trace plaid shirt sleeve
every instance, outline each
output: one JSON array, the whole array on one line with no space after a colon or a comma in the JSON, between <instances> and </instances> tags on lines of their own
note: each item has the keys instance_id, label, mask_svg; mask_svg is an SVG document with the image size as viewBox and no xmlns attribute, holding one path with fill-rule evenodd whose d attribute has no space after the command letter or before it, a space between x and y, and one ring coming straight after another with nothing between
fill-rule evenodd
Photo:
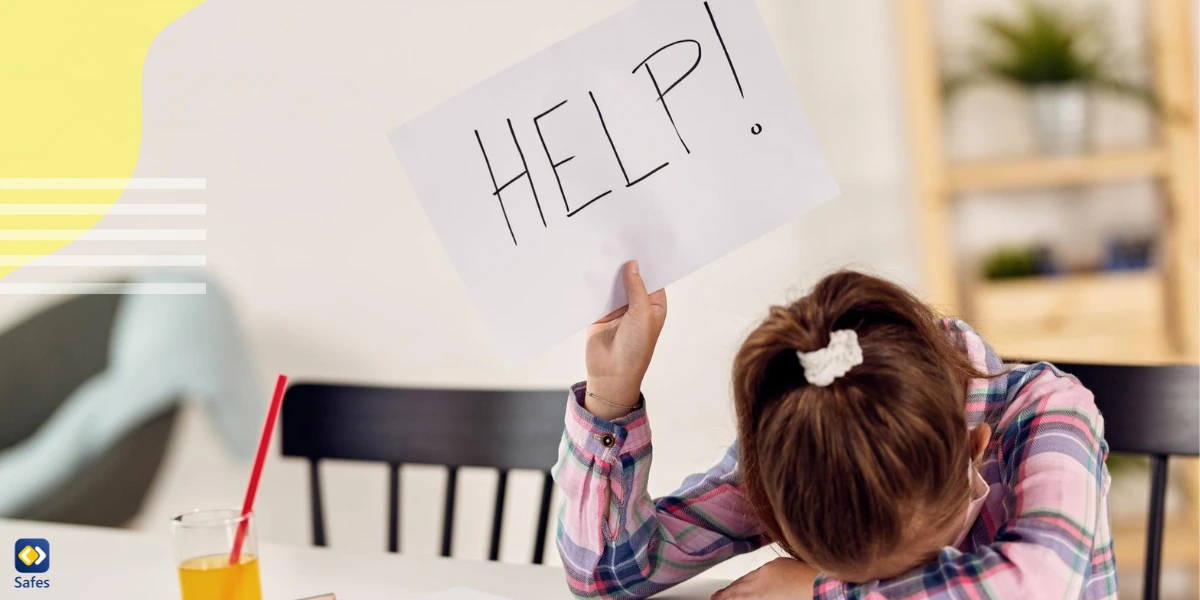
<instances>
[{"instance_id":1,"label":"plaid shirt sleeve","mask_svg":"<svg viewBox=\"0 0 1200 600\"><path fill-rule=\"evenodd\" d=\"M566 425L554 477L565 497L559 517L557 543L572 592L580 598L643 598L673 586L728 558L761 547L764 543L757 520L736 486L736 448L731 448L722 461L708 472L688 477L674 494L653 501L646 490L651 460L650 430L643 407L612 423L595 417L584 408L585 383L573 386L566 411Z\"/></svg>"},{"instance_id":2,"label":"plaid shirt sleeve","mask_svg":"<svg viewBox=\"0 0 1200 600\"><path fill-rule=\"evenodd\" d=\"M1030 367L1022 376L1014 409L1005 414L993 443L998 443L1001 469L1007 490L1011 490L1010 517L998 527L994 541L967 554L952 548L943 549L933 563L904 576L855 586L827 578L816 583L818 599L902 599L999 598L1054 599L1093 597L1084 591L1095 560L1106 552L1092 552L1097 533L1106 526L1102 502L1107 473L1103 466L1108 447L1103 440L1103 423L1088 389L1046 364Z\"/></svg>"}]
</instances>

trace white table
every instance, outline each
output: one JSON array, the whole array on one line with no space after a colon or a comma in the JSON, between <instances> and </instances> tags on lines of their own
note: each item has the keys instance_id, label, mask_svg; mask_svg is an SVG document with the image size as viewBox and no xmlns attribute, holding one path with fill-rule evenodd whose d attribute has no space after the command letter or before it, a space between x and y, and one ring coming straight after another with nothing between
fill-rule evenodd
<instances>
[{"instance_id":1,"label":"white table","mask_svg":"<svg viewBox=\"0 0 1200 600\"><path fill-rule=\"evenodd\" d=\"M0 548L3 552L0 568L9 575L0 586L0 598L27 598L31 600L106 598L169 600L179 599L178 582L169 535L158 536L122 530L0 519ZM426 594L462 586L517 600L570 599L562 568L383 553L369 553L260 543L262 585L265 600L294 600L332 591L342 600L418 598ZM7 548L19 538L44 538L50 543L51 567L43 577L52 581L49 589L13 589L13 577L18 575L10 564ZM690 582L656 598L687 599L706 599L726 582L709 579Z\"/></svg>"}]
</instances>

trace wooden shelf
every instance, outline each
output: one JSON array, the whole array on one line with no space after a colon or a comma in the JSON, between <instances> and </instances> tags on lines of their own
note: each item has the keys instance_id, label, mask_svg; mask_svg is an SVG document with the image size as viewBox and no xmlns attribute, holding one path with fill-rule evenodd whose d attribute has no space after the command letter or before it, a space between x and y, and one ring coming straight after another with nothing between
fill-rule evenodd
<instances>
[{"instance_id":1,"label":"wooden shelf","mask_svg":"<svg viewBox=\"0 0 1200 600\"><path fill-rule=\"evenodd\" d=\"M946 136L935 0L896 0L893 12L898 23L904 73L907 113L911 126L910 149L926 298L950 314L967 314L968 320L1003 356L1080 362L1153 363L1200 360L1200 247L1200 175L1198 150L1196 64L1193 3L1186 0L1155 0L1146 3L1150 67L1162 115L1153 147L1079 156L955 162L945 155ZM955 237L955 201L965 193L1090 185L1139 179L1158 180L1164 216L1156 270L989 282L963 278L976 270L962 263ZM1200 560L1200 531L1195 518L1169 518L1164 539L1165 563L1195 569ZM1125 572L1143 562L1145 553L1144 523L1117 523L1113 533L1118 566ZM1183 515L1195 515L1200 507L1200 477L1191 466ZM1029 216L1018 212L1008 216L1015 227Z\"/></svg>"},{"instance_id":2,"label":"wooden shelf","mask_svg":"<svg viewBox=\"0 0 1200 600\"><path fill-rule=\"evenodd\" d=\"M1045 157L960 163L950 160L945 153L945 113L934 0L897 0L894 12L899 26L908 116L912 126L911 151L925 298L949 314L960 315L971 309L963 292L972 286L962 278L968 271L961 263L955 239L954 203L966 192L1064 187L1139 179L1155 179L1164 202L1161 257L1161 285L1153 287L1133 283L1136 295L1156 295L1157 310L1139 312L1140 321L1155 320L1159 332L1133 331L1122 319L1096 320L1091 335L1098 344L1107 330L1125 328L1117 333L1138 343L1137 349L1109 343L1104 353L1129 360L1147 360L1165 339L1172 354L1200 361L1200 278L1200 175L1197 137L1196 82L1192 2L1185 0L1155 0L1147 4L1148 39L1154 91L1162 108L1157 124L1157 140L1149 147L1075 157ZM1066 346L1050 339L1058 323L1077 328L1083 321L1061 311L1045 321L1033 344L1027 344L1001 323L1029 310L1030 304L1009 303L1010 316L988 311L999 323L993 328L1018 346L1040 352L1066 350ZM1086 348L1088 332L1075 331L1071 348ZM996 301L1015 295L994 288ZM1028 215L1012 214L1014 226ZM1058 300L1071 295L1050 293Z\"/></svg>"},{"instance_id":3,"label":"wooden shelf","mask_svg":"<svg viewBox=\"0 0 1200 600\"><path fill-rule=\"evenodd\" d=\"M1166 175L1169 166L1167 153L1159 150L1149 149L1136 151L1098 154L1074 157L1044 157L1024 159L963 163L951 165L948 171L949 186L952 192L1003 190L1049 186L1068 186L1142 178L1152 178Z\"/></svg>"},{"instance_id":4,"label":"wooden shelf","mask_svg":"<svg viewBox=\"0 0 1200 600\"><path fill-rule=\"evenodd\" d=\"M994 280L981 280L975 284L974 289L981 292L1008 291L1059 290L1069 288L1092 293L1123 293L1122 287L1132 283L1148 286L1156 286L1161 282L1162 274L1154 268L1131 270L1093 271L1023 277ZM1105 297L1106 302L1118 306L1127 305L1123 299L1113 299ZM1102 286L1113 286L1117 289L1108 289Z\"/></svg>"},{"instance_id":5,"label":"wooden shelf","mask_svg":"<svg viewBox=\"0 0 1200 600\"><path fill-rule=\"evenodd\" d=\"M969 322L1004 355L1012 358L1079 362L1160 364L1178 362L1166 333L1166 303L1163 276L1156 270L1090 273L977 282L968 290Z\"/></svg>"}]
</instances>

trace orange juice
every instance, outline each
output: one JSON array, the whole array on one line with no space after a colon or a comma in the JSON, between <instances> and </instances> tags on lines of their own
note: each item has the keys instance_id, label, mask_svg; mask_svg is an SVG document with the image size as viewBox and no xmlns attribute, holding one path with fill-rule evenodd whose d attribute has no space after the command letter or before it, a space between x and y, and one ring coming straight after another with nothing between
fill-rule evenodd
<instances>
[{"instance_id":1,"label":"orange juice","mask_svg":"<svg viewBox=\"0 0 1200 600\"><path fill-rule=\"evenodd\" d=\"M261 592L257 557L243 554L238 565L229 566L229 554L204 556L187 560L178 567L182 592L182 600L261 600Z\"/></svg>"}]
</instances>

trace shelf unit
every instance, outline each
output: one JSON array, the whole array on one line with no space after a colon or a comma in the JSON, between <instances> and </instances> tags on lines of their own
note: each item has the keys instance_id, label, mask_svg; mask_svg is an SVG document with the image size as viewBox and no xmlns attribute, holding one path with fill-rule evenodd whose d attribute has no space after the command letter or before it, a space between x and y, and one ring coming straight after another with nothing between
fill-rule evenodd
<instances>
[{"instance_id":1,"label":"shelf unit","mask_svg":"<svg viewBox=\"0 0 1200 600\"><path fill-rule=\"evenodd\" d=\"M1165 109L1155 147L1071 157L1035 157L959 163L945 157L941 85L932 14L934 0L897 0L895 13L899 22L907 87L907 99L926 297L951 313L969 317L983 333L1011 340L1008 350L1030 357L1047 346L1036 340L1057 336L1054 358L1081 361L1130 362L1171 362L1200 360L1200 227L1195 81L1188 0L1147 0L1154 62L1155 90ZM953 247L953 213L955 201L966 193L1100 184L1135 179L1158 180L1167 206L1160 267L1132 279L1121 273L1042 278L1010 283L963 280ZM1078 317L1083 320L1104 315L1108 320L1091 319L1099 329L1073 337L1051 326L1057 321L1049 318L1039 336L1029 332L1029 343L1023 343L1002 326L1013 311L1037 311L1036 301L1069 307L1071 300L1114 291L1153 304L1127 305L1128 310ZM1128 336L1102 323L1120 324L1129 320L1155 324L1149 341L1144 330ZM1113 342L1129 341L1127 353L1120 353L1121 343L1110 344L1100 353L1095 336L1111 333ZM1133 294L1126 294L1111 283L1134 282Z\"/></svg>"},{"instance_id":2,"label":"shelf unit","mask_svg":"<svg viewBox=\"0 0 1200 600\"><path fill-rule=\"evenodd\" d=\"M1197 147L1195 57L1191 26L1194 21L1188 0L1147 0L1156 94L1164 109L1154 147L1063 158L1035 157L962 163L953 162L945 155L940 72L932 11L935 0L896 0L894 10L900 30L918 219L926 298L952 314L964 315L1004 354L1014 357L1084 362L1143 363L1197 362L1200 358L1200 152ZM953 245L953 212L956 200L967 193L1101 184L1136 179L1157 180L1166 207L1159 263L1153 270L1069 275L993 282L962 278ZM1195 461L1187 461L1184 485L1189 504L1182 517L1166 523L1165 564L1195 567L1200 561L1200 525L1195 516L1200 499L1200 469ZM1114 543L1124 569L1138 566L1144 558L1145 520L1114 524Z\"/></svg>"},{"instance_id":3,"label":"shelf unit","mask_svg":"<svg viewBox=\"0 0 1200 600\"><path fill-rule=\"evenodd\" d=\"M955 193L1091 184L1136 179L1159 178L1168 175L1169 162L1167 153L1160 150L1140 150L1117 153L1108 153L1077 157L1028 158L1000 161L988 161L952 164L948 173L950 192Z\"/></svg>"}]
</instances>

